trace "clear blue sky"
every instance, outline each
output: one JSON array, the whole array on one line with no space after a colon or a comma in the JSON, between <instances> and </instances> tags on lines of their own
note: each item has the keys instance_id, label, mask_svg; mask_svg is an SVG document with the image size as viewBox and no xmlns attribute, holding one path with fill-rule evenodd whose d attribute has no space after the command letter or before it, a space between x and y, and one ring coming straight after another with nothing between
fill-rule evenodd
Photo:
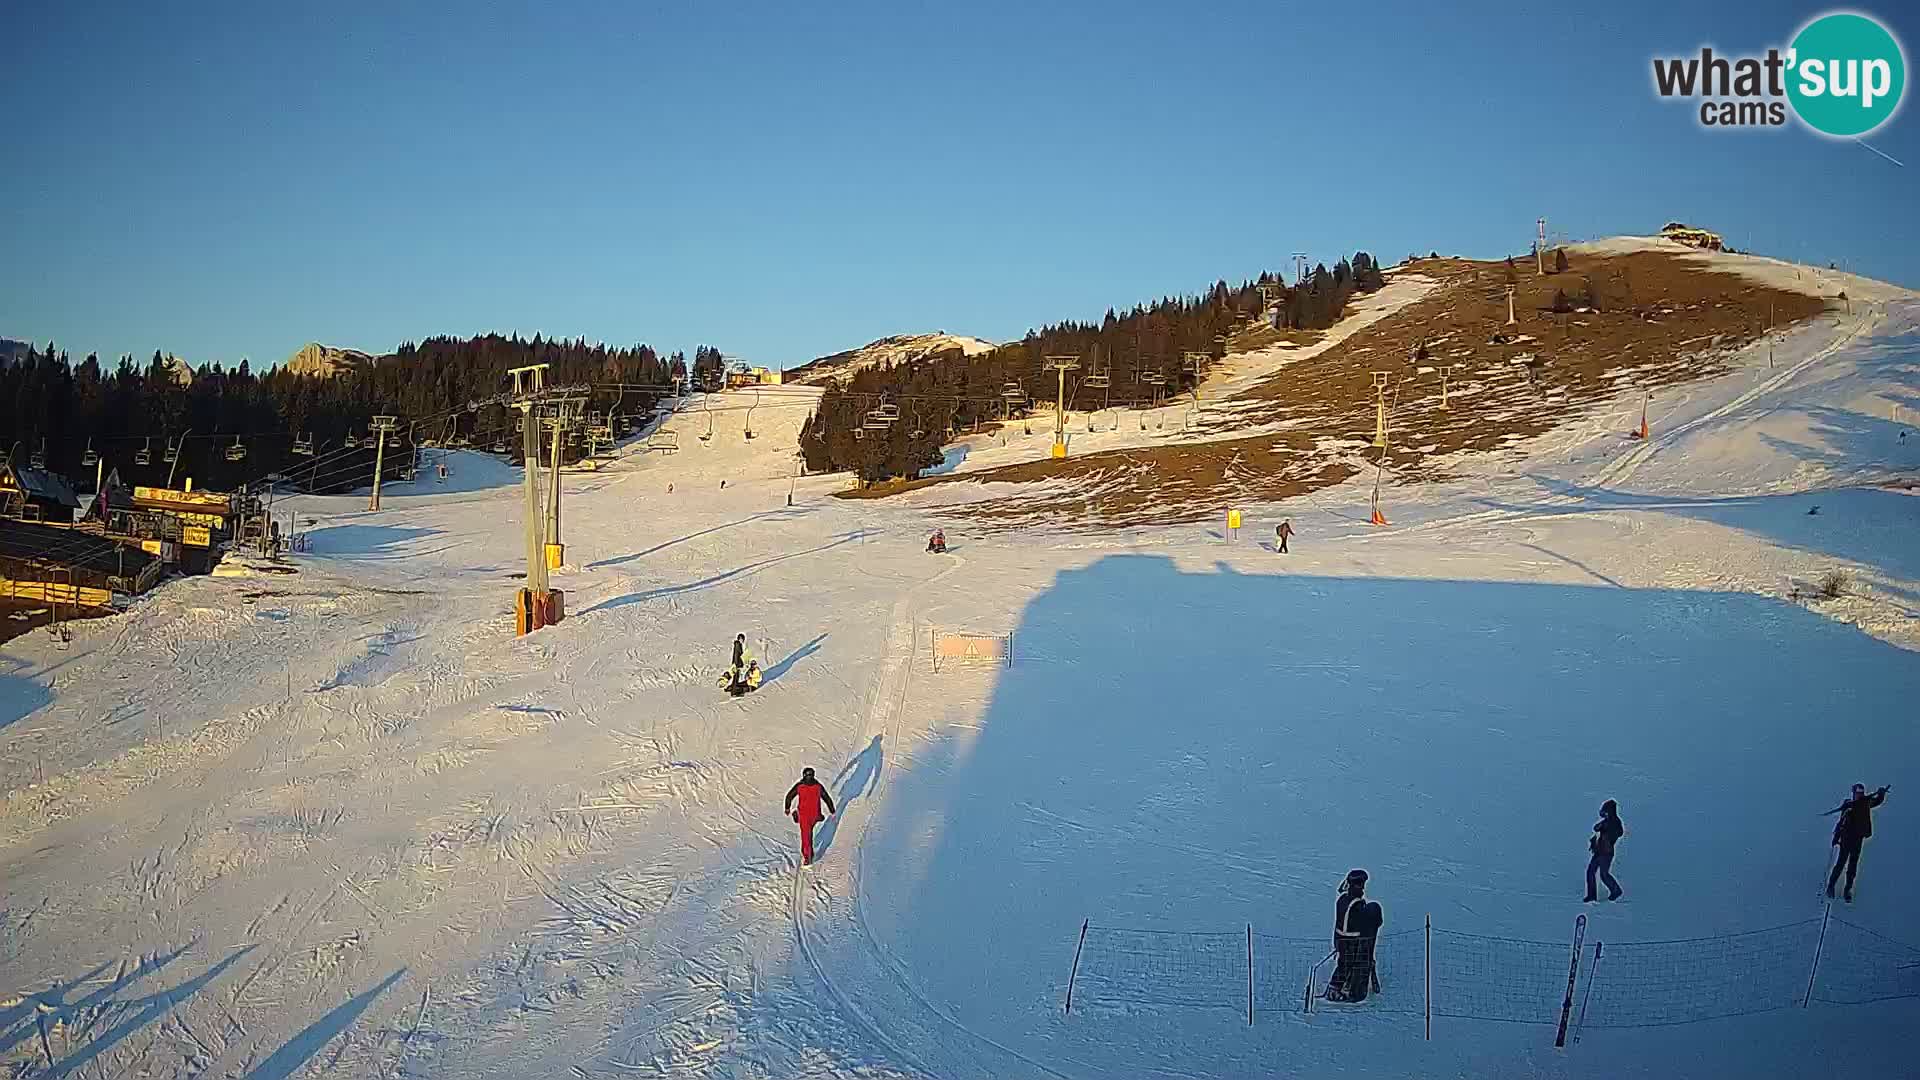
<instances>
[{"instance_id":1,"label":"clear blue sky","mask_svg":"<svg viewBox=\"0 0 1920 1080\"><path fill-rule=\"evenodd\" d=\"M1698 128L1690 107L1654 100L1650 56L1780 45L1822 5L1615 3L1517 13L1428 2L1192 5L1141 3L518 4L437 15L414 3L105 5L1 4L0 336L57 341L74 354L173 351L194 362L280 362L308 339L378 351L431 334L505 330L685 349L703 341L763 363L791 364L885 334L940 328L1004 340L1033 326L1287 265L1294 249L1324 260L1364 247L1391 263L1414 250L1489 256L1527 247L1536 215L1575 236L1654 230L1670 218L1698 221L1759 252L1848 263L1865 273L1920 287L1920 111L1912 103L1871 141L1908 168L1798 129L1716 135ZM1892 26L1915 58L1920 22L1909 5L1865 6Z\"/></svg>"}]
</instances>

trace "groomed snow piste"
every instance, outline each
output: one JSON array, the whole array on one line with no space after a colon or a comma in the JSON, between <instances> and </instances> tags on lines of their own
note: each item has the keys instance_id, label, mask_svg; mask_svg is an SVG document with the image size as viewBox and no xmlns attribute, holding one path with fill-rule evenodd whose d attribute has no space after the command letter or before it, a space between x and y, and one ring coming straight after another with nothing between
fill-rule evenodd
<instances>
[{"instance_id":1,"label":"groomed snow piste","mask_svg":"<svg viewBox=\"0 0 1920 1080\"><path fill-rule=\"evenodd\" d=\"M1818 920L1831 809L1853 781L1890 785L1845 923L1913 945L1919 888L1920 500L1878 482L1920 469L1920 439L1901 420L1920 405L1920 300L1892 290L1800 329L1776 358L1660 401L1647 444L1622 437L1635 404L1462 466L1450 484L1386 490L1390 529L1367 528L1363 485L1254 510L1237 543L1208 526L1065 535L1042 526L979 540L941 513L946 485L879 502L833 499L844 478L792 476L805 400L739 391L692 403L666 422L679 450L640 450L566 481L567 621L521 640L510 634L521 542L517 472L489 459L457 456L451 483L392 487L378 515L354 497L301 499L313 542L294 573L178 580L114 618L77 624L68 649L39 631L8 644L0 684L1 1054L15 1076L721 1077L1696 1076L1908 1072L1916 997L1648 1027L1586 1026L1576 1047L1554 1051L1552 1025L1438 1017L1424 1040L1417 978L1394 966L1369 1004L1302 1014L1289 969L1240 963L1241 942L1326 941L1339 878L1365 866L1393 934L1414 929L1552 943L1560 981L1575 916L1627 973L1634 943L1726 935ZM1809 976L1803 957L1708 945L1631 996L1693 1020L1699 997ZM819 863L802 873L780 799L806 765L827 781L841 812L821 828ZM1621 803L1620 904L1581 905L1587 832L1603 798ZM931 665L934 629L1013 634L1012 667ZM736 631L768 669L763 689L736 702L714 687ZM1485 970L1473 994L1531 1001L1535 971ZM1798 600L1833 569L1848 574L1847 596ZM1083 924L1090 925L1072 1014L1062 1009ZM1265 545L1283 515L1299 529L1285 557ZM948 525L950 556L921 550L933 525Z\"/></svg>"}]
</instances>

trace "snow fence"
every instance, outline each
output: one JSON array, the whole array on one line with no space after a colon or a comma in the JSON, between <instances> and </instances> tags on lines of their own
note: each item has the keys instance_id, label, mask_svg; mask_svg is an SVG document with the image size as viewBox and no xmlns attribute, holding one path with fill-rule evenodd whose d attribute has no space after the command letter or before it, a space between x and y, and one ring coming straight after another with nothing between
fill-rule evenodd
<instances>
[{"instance_id":1,"label":"snow fence","mask_svg":"<svg viewBox=\"0 0 1920 1080\"><path fill-rule=\"evenodd\" d=\"M1525 940L1459 932L1429 925L1384 935L1374 945L1374 990L1363 1003L1336 1006L1344 1012L1392 1017L1423 1025L1429 1038L1434 1017L1549 1025L1558 1041L1577 1040L1583 1028L1630 1028L1685 1024L1783 1009L1920 997L1920 949L1834 916L1830 907L1818 918L1749 932L1698 938L1633 942ZM1280 1014L1323 1012L1325 992L1335 964L1332 940L1256 933L1250 925L1235 931L1184 931L1101 926L1084 922L1068 983L1066 1012L1137 1011L1139 1007L1212 1008L1244 1013L1249 1023Z\"/></svg>"}]
</instances>

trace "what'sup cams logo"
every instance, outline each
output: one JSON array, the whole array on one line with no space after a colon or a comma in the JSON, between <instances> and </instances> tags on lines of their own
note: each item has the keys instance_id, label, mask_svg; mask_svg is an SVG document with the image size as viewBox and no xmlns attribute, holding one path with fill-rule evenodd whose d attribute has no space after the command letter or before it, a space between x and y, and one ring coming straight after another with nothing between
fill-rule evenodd
<instances>
[{"instance_id":1,"label":"what'sup cams logo","mask_svg":"<svg viewBox=\"0 0 1920 1080\"><path fill-rule=\"evenodd\" d=\"M1713 128L1783 127L1790 111L1812 131L1836 138L1858 138L1879 129L1897 113L1905 90L1906 61L1900 43L1886 27L1872 17L1850 12L1836 12L1817 17L1800 29L1787 49L1769 48L1764 56L1725 57L1703 47L1697 56L1653 58L1654 87L1661 98L1698 100L1698 123Z\"/></svg>"}]
</instances>

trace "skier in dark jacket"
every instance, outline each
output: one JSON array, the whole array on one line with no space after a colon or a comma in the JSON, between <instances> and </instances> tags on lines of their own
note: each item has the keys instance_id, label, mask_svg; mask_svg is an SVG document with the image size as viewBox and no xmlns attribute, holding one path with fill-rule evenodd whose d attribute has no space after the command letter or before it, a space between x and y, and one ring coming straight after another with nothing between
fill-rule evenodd
<instances>
[{"instance_id":1,"label":"skier in dark jacket","mask_svg":"<svg viewBox=\"0 0 1920 1080\"><path fill-rule=\"evenodd\" d=\"M1850 903L1863 842L1872 835L1871 811L1883 803L1889 787L1883 786L1869 796L1863 784L1854 784L1850 797L1829 813L1839 813L1831 843L1839 849L1830 874L1826 892L1827 898L1832 898L1843 868L1846 875L1844 899Z\"/></svg>"},{"instance_id":2,"label":"skier in dark jacket","mask_svg":"<svg viewBox=\"0 0 1920 1080\"><path fill-rule=\"evenodd\" d=\"M1338 891L1333 939L1336 966L1325 995L1330 1002L1363 1002L1372 988L1378 985L1373 961L1376 939L1384 921L1381 905L1365 898L1364 891L1368 876L1366 870L1356 869L1349 872Z\"/></svg>"},{"instance_id":3,"label":"skier in dark jacket","mask_svg":"<svg viewBox=\"0 0 1920 1080\"><path fill-rule=\"evenodd\" d=\"M732 653L727 684L727 689L731 692L739 685L746 662L749 656L743 634L737 634L732 646Z\"/></svg>"},{"instance_id":4,"label":"skier in dark jacket","mask_svg":"<svg viewBox=\"0 0 1920 1080\"><path fill-rule=\"evenodd\" d=\"M1604 802L1600 811L1600 819L1595 823L1589 842L1591 856L1586 875L1586 889L1585 902L1594 902L1596 898L1596 874L1609 890L1608 900L1618 900L1623 891L1610 872L1617 842L1624 835L1624 827L1619 817L1616 800L1609 799Z\"/></svg>"},{"instance_id":5,"label":"skier in dark jacket","mask_svg":"<svg viewBox=\"0 0 1920 1080\"><path fill-rule=\"evenodd\" d=\"M1288 553L1288 540L1295 533L1289 518L1281 522L1276 528L1275 534L1276 538L1276 553Z\"/></svg>"},{"instance_id":6,"label":"skier in dark jacket","mask_svg":"<svg viewBox=\"0 0 1920 1080\"><path fill-rule=\"evenodd\" d=\"M813 828L823 818L822 807L828 815L837 812L834 803L825 788L815 779L814 770L809 767L803 769L802 778L786 793L783 810L798 823L800 830L802 865L810 865L813 857Z\"/></svg>"}]
</instances>

